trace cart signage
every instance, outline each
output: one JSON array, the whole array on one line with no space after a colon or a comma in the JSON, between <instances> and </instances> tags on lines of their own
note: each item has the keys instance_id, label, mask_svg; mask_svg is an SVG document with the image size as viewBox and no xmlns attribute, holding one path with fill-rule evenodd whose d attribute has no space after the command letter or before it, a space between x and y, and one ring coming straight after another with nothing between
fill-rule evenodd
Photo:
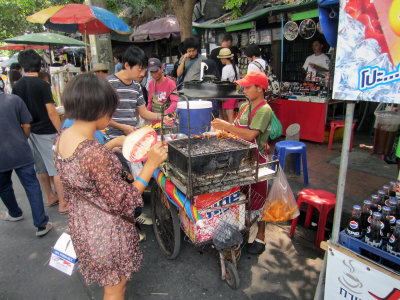
<instances>
[{"instance_id":1,"label":"cart signage","mask_svg":"<svg viewBox=\"0 0 400 300\"><path fill-rule=\"evenodd\" d=\"M390 276L388 271L384 273L364 263L355 257L351 257L340 251L330 247L327 254L327 266L325 286L325 299L338 300L347 299L355 300L400 299L400 281L396 279L396 275Z\"/></svg>"},{"instance_id":2,"label":"cart signage","mask_svg":"<svg viewBox=\"0 0 400 300\"><path fill-rule=\"evenodd\" d=\"M389 103L400 103L400 2L396 0L382 0L378 1L362 0L340 0L340 6L339 23L333 93L333 98L341 100L358 100Z\"/></svg>"}]
</instances>

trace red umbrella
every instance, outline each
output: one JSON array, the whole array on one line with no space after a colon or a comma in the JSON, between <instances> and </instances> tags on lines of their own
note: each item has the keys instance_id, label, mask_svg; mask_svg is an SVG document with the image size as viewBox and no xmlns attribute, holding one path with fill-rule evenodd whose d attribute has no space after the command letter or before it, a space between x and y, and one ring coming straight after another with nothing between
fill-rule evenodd
<instances>
[{"instance_id":1,"label":"red umbrella","mask_svg":"<svg viewBox=\"0 0 400 300\"><path fill-rule=\"evenodd\" d=\"M45 45L37 45L19 44L8 44L6 45L1 45L0 48L2 50L17 50L36 49L40 49L45 50L49 49L49 46Z\"/></svg>"}]
</instances>

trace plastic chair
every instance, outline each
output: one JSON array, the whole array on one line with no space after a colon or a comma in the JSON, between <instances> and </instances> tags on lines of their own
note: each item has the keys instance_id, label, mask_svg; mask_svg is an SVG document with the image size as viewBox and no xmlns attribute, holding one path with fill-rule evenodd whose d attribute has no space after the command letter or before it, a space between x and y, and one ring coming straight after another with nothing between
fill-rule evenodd
<instances>
[{"instance_id":1,"label":"plastic chair","mask_svg":"<svg viewBox=\"0 0 400 300\"><path fill-rule=\"evenodd\" d=\"M305 189L300 192L297 203L299 210L300 210L302 203L307 203L308 205L305 222L305 227L309 229L311 222L314 208L318 209L319 213L319 219L318 224L317 235L315 245L315 249L320 249L320 243L324 240L326 222L329 211L335 207L336 201L336 196L329 192L322 190ZM292 221L290 233L290 237L293 237L296 228L298 217Z\"/></svg>"},{"instance_id":2,"label":"plastic chair","mask_svg":"<svg viewBox=\"0 0 400 300\"><path fill-rule=\"evenodd\" d=\"M345 121L343 120L336 120L330 122L330 132L328 145L328 149L330 150L332 146L333 136L334 136L334 132L337 128L344 127L345 125ZM350 148L350 152L352 151L353 143L353 136L354 132L355 122L353 122L352 126L352 130Z\"/></svg>"},{"instance_id":3,"label":"plastic chair","mask_svg":"<svg viewBox=\"0 0 400 300\"><path fill-rule=\"evenodd\" d=\"M274 160L279 157L280 164L283 170L285 163L285 159L287 155L292 153L296 154L296 174L300 175L300 156L302 156L303 170L304 184L308 186L308 172L307 165L306 150L306 146L304 143L296 141L281 141L276 143L275 147Z\"/></svg>"}]
</instances>

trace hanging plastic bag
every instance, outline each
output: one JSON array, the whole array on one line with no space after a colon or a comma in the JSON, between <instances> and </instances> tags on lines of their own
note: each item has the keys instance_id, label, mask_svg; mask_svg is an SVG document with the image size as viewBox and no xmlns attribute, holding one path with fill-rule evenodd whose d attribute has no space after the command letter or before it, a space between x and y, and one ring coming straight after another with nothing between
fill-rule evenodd
<instances>
[{"instance_id":1,"label":"hanging plastic bag","mask_svg":"<svg viewBox=\"0 0 400 300\"><path fill-rule=\"evenodd\" d=\"M280 137L282 135L283 129L281 124L279 120L276 116L274 112L271 113L273 113L271 123L271 127L270 134L269 136L271 140L273 140Z\"/></svg>"},{"instance_id":2,"label":"hanging plastic bag","mask_svg":"<svg viewBox=\"0 0 400 300\"><path fill-rule=\"evenodd\" d=\"M265 205L262 212L261 216L263 221L270 222L284 222L295 218L299 216L299 212L295 198L284 173L280 165L277 177L274 180Z\"/></svg>"}]
</instances>

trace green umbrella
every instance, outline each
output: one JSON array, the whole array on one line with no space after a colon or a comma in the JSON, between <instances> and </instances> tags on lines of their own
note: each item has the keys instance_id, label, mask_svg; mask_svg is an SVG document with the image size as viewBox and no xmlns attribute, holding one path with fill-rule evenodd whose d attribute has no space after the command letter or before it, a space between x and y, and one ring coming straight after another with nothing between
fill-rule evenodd
<instances>
[{"instance_id":1,"label":"green umbrella","mask_svg":"<svg viewBox=\"0 0 400 300\"><path fill-rule=\"evenodd\" d=\"M35 33L23 35L11 38L5 39L4 42L19 44L26 44L47 45L54 45L77 46L84 46L85 44L81 41L62 35L53 33L45 32L40 33Z\"/></svg>"}]
</instances>

